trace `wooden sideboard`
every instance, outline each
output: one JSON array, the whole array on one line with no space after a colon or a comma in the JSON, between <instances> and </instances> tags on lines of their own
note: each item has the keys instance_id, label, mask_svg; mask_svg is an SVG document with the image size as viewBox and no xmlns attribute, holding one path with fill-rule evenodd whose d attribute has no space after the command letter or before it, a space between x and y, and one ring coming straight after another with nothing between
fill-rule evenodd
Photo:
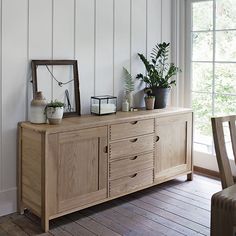
<instances>
[{"instance_id":1,"label":"wooden sideboard","mask_svg":"<svg viewBox=\"0 0 236 236\"><path fill-rule=\"evenodd\" d=\"M103 116L83 116L63 119L62 125L37 125L26 122L19 123L18 188L18 209L22 214L26 207L42 219L42 227L45 231L49 231L49 220L76 211L164 182L181 175L187 174L187 179L192 180L193 167L192 162L192 110L181 108L167 108L162 110L127 112L119 112L115 115Z\"/></svg>"}]
</instances>

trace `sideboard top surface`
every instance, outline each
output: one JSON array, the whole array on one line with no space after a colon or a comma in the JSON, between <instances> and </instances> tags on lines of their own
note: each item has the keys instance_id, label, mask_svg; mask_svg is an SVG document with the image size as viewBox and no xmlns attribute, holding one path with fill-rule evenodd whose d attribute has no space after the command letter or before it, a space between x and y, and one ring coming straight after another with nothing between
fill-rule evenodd
<instances>
[{"instance_id":1,"label":"sideboard top surface","mask_svg":"<svg viewBox=\"0 0 236 236\"><path fill-rule=\"evenodd\" d=\"M143 119L160 117L179 114L192 112L192 109L187 108L173 107L168 107L164 109L158 109L147 111L149 110L143 110L132 112L120 112L120 111L113 115L98 116L92 115L84 115L76 117L63 118L61 125L38 124L33 124L27 121L25 122L20 122L19 125L24 128L31 129L37 132L54 133L73 130L77 129L87 128L106 125L123 122L127 122L132 121L136 119L140 120Z\"/></svg>"}]
</instances>

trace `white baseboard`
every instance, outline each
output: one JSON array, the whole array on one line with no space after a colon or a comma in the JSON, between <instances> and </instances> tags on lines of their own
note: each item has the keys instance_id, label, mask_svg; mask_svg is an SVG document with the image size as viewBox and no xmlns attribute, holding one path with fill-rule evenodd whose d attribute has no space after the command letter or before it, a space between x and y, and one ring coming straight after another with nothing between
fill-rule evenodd
<instances>
[{"instance_id":1,"label":"white baseboard","mask_svg":"<svg viewBox=\"0 0 236 236\"><path fill-rule=\"evenodd\" d=\"M17 211L17 188L11 188L6 190L0 191L0 216L7 215Z\"/></svg>"}]
</instances>

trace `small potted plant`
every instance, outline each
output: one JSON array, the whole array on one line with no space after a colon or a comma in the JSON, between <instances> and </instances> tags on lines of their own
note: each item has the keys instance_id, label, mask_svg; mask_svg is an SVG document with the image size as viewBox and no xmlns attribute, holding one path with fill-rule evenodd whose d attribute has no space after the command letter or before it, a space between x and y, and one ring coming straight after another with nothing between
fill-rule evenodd
<instances>
[{"instance_id":1,"label":"small potted plant","mask_svg":"<svg viewBox=\"0 0 236 236\"><path fill-rule=\"evenodd\" d=\"M55 100L56 101L51 101L51 102L47 104L46 109L46 114L49 121L49 124L60 124L62 120L64 108L64 103L63 103L59 101Z\"/></svg>"},{"instance_id":2,"label":"small potted plant","mask_svg":"<svg viewBox=\"0 0 236 236\"><path fill-rule=\"evenodd\" d=\"M144 97L146 108L146 110L153 110L154 108L155 100L155 96L150 95L148 95L152 93L152 90L150 89L144 89L144 91L146 94L146 96Z\"/></svg>"},{"instance_id":3,"label":"small potted plant","mask_svg":"<svg viewBox=\"0 0 236 236\"><path fill-rule=\"evenodd\" d=\"M181 70L172 63L168 62L170 43L164 43L157 44L153 49L151 55L151 61L147 60L143 54L137 54L143 63L146 69L146 74L139 74L135 77L146 83L147 87L151 89L152 92L147 94L150 96L155 96L155 109L160 108L165 108L167 103L168 94L172 85L176 85L176 80L171 78L176 74L181 71Z\"/></svg>"}]
</instances>

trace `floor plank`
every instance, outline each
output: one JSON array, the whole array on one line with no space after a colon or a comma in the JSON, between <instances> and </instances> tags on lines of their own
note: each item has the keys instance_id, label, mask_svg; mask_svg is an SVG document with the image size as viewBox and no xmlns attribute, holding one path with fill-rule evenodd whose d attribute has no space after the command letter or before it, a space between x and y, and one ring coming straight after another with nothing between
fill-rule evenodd
<instances>
[{"instance_id":1,"label":"floor plank","mask_svg":"<svg viewBox=\"0 0 236 236\"><path fill-rule=\"evenodd\" d=\"M221 183L217 180L198 175L194 175L194 181L186 181L186 176L159 185L115 200L82 210L54 220L50 221L50 231L47 233L43 233L40 226L40 219L29 212L24 215L19 215L16 213L6 216L0 218L0 236L28 236L32 235L49 236L63 236L80 235L89 236L100 235L105 236L134 235L138 236L143 235L158 236L164 235L175 236L184 235L188 236L203 235L210 235L210 199L213 194L221 190Z\"/></svg>"},{"instance_id":2,"label":"floor plank","mask_svg":"<svg viewBox=\"0 0 236 236\"><path fill-rule=\"evenodd\" d=\"M107 205L108 203L105 205L107 206L99 205L95 207L94 206L94 210L98 212L103 211L106 215L109 218L115 222L129 229L130 230L130 234L128 235L154 235L152 236L159 235L164 235L160 232L158 232L158 231L148 227L148 226L144 224L140 224L140 223L136 218L132 218L128 216L121 214L112 208L114 208L115 207L110 207Z\"/></svg>"},{"instance_id":3,"label":"floor plank","mask_svg":"<svg viewBox=\"0 0 236 236\"><path fill-rule=\"evenodd\" d=\"M175 231L184 235L192 236L195 235L199 235L199 233L189 228L174 222L170 219L160 216L162 215L155 214L149 211L139 207L133 204L129 203L129 201L124 201L124 199L122 199L123 204L120 205L121 207L137 214L145 217L153 221L163 225Z\"/></svg>"},{"instance_id":4,"label":"floor plank","mask_svg":"<svg viewBox=\"0 0 236 236\"><path fill-rule=\"evenodd\" d=\"M209 227L203 226L197 223L192 221L189 219L188 218L177 215L174 213L167 211L164 209L162 209L157 206L151 205L138 199L131 198L127 197L127 199L131 200L130 203L138 207L146 210L152 213L160 216L164 218L174 222L178 224L183 226L187 226L188 228L193 230L201 234L205 235L209 235Z\"/></svg>"},{"instance_id":5,"label":"floor plank","mask_svg":"<svg viewBox=\"0 0 236 236\"><path fill-rule=\"evenodd\" d=\"M72 220L76 223L86 228L91 231L95 234L97 234L105 236L117 236L121 235L113 231L105 226L101 224L100 224L91 218L83 215L81 213L77 212L73 214L71 214L67 217Z\"/></svg>"},{"instance_id":6,"label":"floor plank","mask_svg":"<svg viewBox=\"0 0 236 236\"><path fill-rule=\"evenodd\" d=\"M136 214L136 212L130 210L123 207L122 208L122 203L120 204L119 205L117 201L114 201L110 203L114 210L122 215L134 220L140 224L145 226L151 229L154 229L156 233L157 232L161 234L168 235L178 236L182 235L182 234L172 228L167 227L166 225L160 224L160 223L149 219L149 218L139 214ZM115 208L114 206L115 204Z\"/></svg>"},{"instance_id":7,"label":"floor plank","mask_svg":"<svg viewBox=\"0 0 236 236\"><path fill-rule=\"evenodd\" d=\"M82 211L81 212L83 215L88 216L93 219L100 224L101 224L114 231L121 235L129 235L131 232L131 230L124 226L123 226L109 218L102 212L98 212L97 214L94 210L93 212L93 208L89 208Z\"/></svg>"}]
</instances>

